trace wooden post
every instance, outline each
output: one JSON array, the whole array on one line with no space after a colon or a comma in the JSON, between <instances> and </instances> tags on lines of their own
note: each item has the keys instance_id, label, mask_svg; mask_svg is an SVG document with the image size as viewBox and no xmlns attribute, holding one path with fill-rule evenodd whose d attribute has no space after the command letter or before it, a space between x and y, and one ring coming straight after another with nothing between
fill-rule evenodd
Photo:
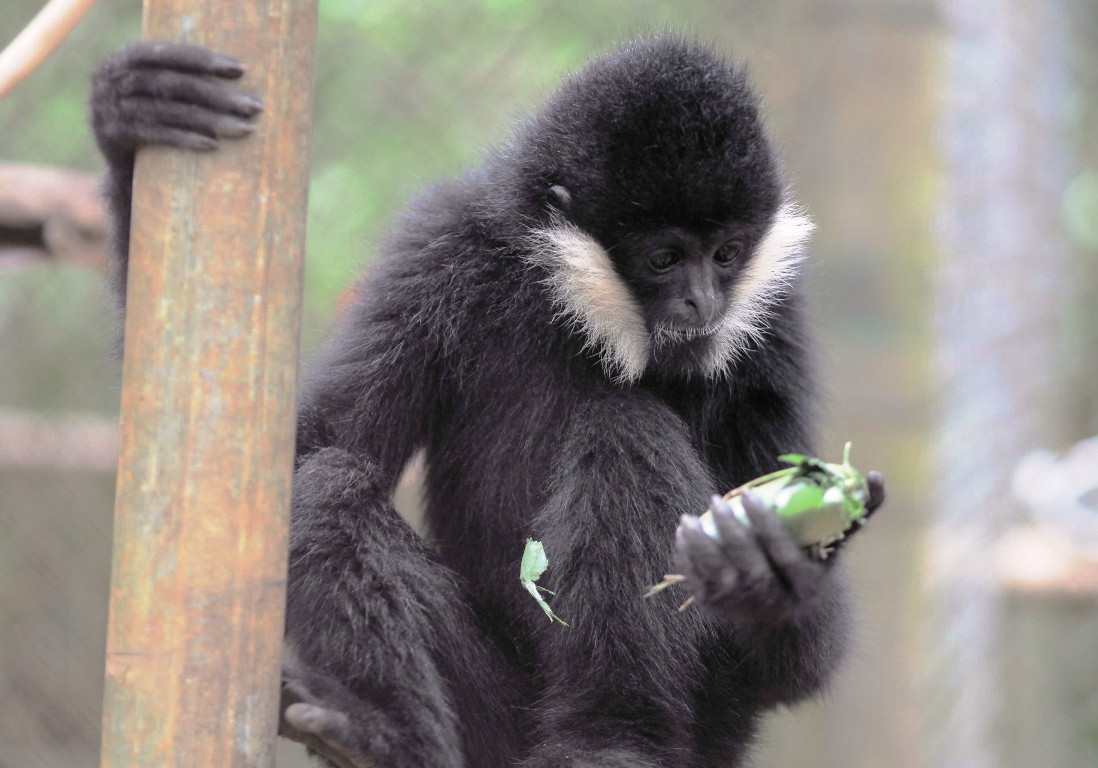
<instances>
[{"instance_id":1,"label":"wooden post","mask_svg":"<svg viewBox=\"0 0 1098 768\"><path fill-rule=\"evenodd\" d=\"M266 102L256 135L209 154L147 148L138 155L134 201L104 711L102 765L117 767L273 766L284 608L287 522L290 494L316 11L316 0L145 0L145 37L200 44L242 59L248 70L241 84Z\"/></svg>"}]
</instances>

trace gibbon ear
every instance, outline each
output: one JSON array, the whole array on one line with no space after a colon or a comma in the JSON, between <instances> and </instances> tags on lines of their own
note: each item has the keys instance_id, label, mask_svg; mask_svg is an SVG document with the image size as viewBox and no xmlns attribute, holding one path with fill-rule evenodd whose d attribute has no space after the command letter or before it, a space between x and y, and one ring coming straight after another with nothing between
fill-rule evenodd
<instances>
[{"instance_id":1,"label":"gibbon ear","mask_svg":"<svg viewBox=\"0 0 1098 768\"><path fill-rule=\"evenodd\" d=\"M548 196L549 204L563 214L567 215L571 212L572 200L570 192L564 187L560 185L552 185L548 191Z\"/></svg>"}]
</instances>

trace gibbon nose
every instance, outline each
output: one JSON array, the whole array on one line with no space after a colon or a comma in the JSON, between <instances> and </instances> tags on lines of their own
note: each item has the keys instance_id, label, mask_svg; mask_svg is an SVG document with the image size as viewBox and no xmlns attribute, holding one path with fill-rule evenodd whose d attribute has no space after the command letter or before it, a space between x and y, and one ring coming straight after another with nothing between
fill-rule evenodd
<instances>
[{"instance_id":1,"label":"gibbon nose","mask_svg":"<svg viewBox=\"0 0 1098 768\"><path fill-rule=\"evenodd\" d=\"M697 264L690 260L686 265L686 282L683 293L683 321L690 325L701 328L710 325L716 320L717 302L717 287L708 264Z\"/></svg>"},{"instance_id":2,"label":"gibbon nose","mask_svg":"<svg viewBox=\"0 0 1098 768\"><path fill-rule=\"evenodd\" d=\"M711 325L715 319L716 307L715 297L705 292L695 291L684 299L686 317L684 319L687 323L700 327Z\"/></svg>"}]
</instances>

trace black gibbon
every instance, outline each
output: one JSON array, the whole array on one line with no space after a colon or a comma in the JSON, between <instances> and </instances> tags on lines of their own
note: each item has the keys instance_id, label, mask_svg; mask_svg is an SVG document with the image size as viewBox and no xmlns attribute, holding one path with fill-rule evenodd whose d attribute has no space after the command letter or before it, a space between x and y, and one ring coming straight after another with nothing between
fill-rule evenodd
<instances>
[{"instance_id":1,"label":"black gibbon","mask_svg":"<svg viewBox=\"0 0 1098 768\"><path fill-rule=\"evenodd\" d=\"M798 270L811 225L790 197L745 72L704 45L668 34L629 42L574 74L479 167L432 187L409 206L369 269L350 314L304 378L298 423L287 609L286 726L347 766L365 758L380 768L595 768L739 766L765 709L819 692L843 656L851 626L842 558L810 560L770 512L750 502L751 528L724 517L718 522L737 545L719 547L682 514L702 512L712 496L777 467L780 453L812 451L814 391ZM109 166L107 188L124 276L134 154L144 144L162 144L202 151L252 132L262 105L227 84L244 70L234 59L185 45L135 43L112 58L94 75L90 121ZM425 452L430 546L397 516L389 497L406 461L420 448ZM551 564L543 581L568 628L551 622L518 582L519 564L527 537L542 541ZM689 591L641 598L669 569L687 574ZM683 613L675 609L691 591L698 605ZM873 507L884 493L875 480Z\"/></svg>"}]
</instances>

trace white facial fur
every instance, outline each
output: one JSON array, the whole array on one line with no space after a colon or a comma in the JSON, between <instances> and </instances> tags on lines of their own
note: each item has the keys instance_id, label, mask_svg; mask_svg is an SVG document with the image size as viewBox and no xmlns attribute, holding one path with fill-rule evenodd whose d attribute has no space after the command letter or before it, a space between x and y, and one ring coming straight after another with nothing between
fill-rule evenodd
<instances>
[{"instance_id":1,"label":"white facial fur","mask_svg":"<svg viewBox=\"0 0 1098 768\"><path fill-rule=\"evenodd\" d=\"M776 306L787 293L805 255L804 247L815 226L799 206L787 201L777 211L766 234L756 248L746 268L739 277L726 314L712 346L706 372L710 376L716 376L727 368L752 342L763 344L767 322Z\"/></svg>"},{"instance_id":2,"label":"white facial fur","mask_svg":"<svg viewBox=\"0 0 1098 768\"><path fill-rule=\"evenodd\" d=\"M531 259L546 268L549 274L548 287L563 319L576 327L586 340L586 345L598 351L606 375L618 383L633 383L643 374L649 355L649 335L640 308L628 287L617 274L606 251L587 233L565 222L555 222L551 227L533 231L530 246Z\"/></svg>"},{"instance_id":3,"label":"white facial fur","mask_svg":"<svg viewBox=\"0 0 1098 768\"><path fill-rule=\"evenodd\" d=\"M598 351L606 375L621 385L638 381L647 366L652 345L664 340L651 338L636 300L615 270L606 251L588 234L566 222L558 221L546 228L532 231L529 260L542 266L549 272L548 286L562 318L577 328L589 346ZM712 332L711 351L703 373L712 378L720 374L753 342L762 342L768 318L789 287L803 257L803 247L814 226L795 203L783 203L738 280L726 315Z\"/></svg>"}]
</instances>

